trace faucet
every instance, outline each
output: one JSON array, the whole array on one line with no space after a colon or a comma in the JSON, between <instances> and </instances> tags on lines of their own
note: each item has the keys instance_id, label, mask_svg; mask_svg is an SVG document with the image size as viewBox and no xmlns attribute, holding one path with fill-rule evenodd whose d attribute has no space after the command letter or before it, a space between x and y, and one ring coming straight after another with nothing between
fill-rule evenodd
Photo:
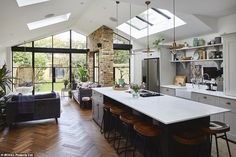
<instances>
[{"instance_id":1,"label":"faucet","mask_svg":"<svg viewBox=\"0 0 236 157\"><path fill-rule=\"evenodd\" d=\"M206 81L204 82L203 80L203 84L204 84L209 88L206 90L214 91L216 90L213 90L213 84L215 84L211 81ZM203 79L205 79L205 78L209 80L210 80L210 78L209 74L205 73L203 75Z\"/></svg>"},{"instance_id":2,"label":"faucet","mask_svg":"<svg viewBox=\"0 0 236 157\"><path fill-rule=\"evenodd\" d=\"M209 81L210 77L208 73L204 73L202 79L205 80L203 79L208 79Z\"/></svg>"}]
</instances>

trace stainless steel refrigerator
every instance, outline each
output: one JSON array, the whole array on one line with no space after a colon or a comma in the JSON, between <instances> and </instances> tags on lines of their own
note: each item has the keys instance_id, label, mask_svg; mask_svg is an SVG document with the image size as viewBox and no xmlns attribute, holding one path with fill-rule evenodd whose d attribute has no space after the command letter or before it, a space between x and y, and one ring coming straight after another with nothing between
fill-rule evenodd
<instances>
[{"instance_id":1,"label":"stainless steel refrigerator","mask_svg":"<svg viewBox=\"0 0 236 157\"><path fill-rule=\"evenodd\" d=\"M147 90L154 91L159 93L160 91L160 77L159 62L159 58L152 58L148 59L144 59L142 62L142 82L144 82Z\"/></svg>"}]
</instances>

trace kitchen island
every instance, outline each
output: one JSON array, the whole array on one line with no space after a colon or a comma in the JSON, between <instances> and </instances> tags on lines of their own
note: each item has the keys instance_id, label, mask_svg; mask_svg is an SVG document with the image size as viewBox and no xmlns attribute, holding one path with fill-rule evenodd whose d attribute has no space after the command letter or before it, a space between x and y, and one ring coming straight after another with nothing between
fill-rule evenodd
<instances>
[{"instance_id":1,"label":"kitchen island","mask_svg":"<svg viewBox=\"0 0 236 157\"><path fill-rule=\"evenodd\" d=\"M132 94L124 91L116 91L109 87L105 87L103 88L93 88L93 118L96 119L98 124L101 124L102 116L103 112L102 111L103 103L107 101L114 101L121 104L126 106L147 116L159 122L159 126L162 130L161 142L161 146L162 152L164 157L172 157L176 156L175 151L176 147L175 146L172 138L172 134L177 131L182 131L179 129L196 127L208 126L210 120L210 116L215 114L222 113L230 111L230 110L201 103L175 97L165 95L161 96L132 98ZM206 155L203 156L209 156L209 152L206 151ZM205 147L207 147L208 143Z\"/></svg>"}]
</instances>

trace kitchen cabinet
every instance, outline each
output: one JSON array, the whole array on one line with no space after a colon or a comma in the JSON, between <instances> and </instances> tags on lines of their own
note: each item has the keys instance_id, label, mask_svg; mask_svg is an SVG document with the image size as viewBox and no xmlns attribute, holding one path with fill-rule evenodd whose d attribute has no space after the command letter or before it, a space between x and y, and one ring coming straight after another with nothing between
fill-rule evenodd
<instances>
[{"instance_id":1,"label":"kitchen cabinet","mask_svg":"<svg viewBox=\"0 0 236 157\"><path fill-rule=\"evenodd\" d=\"M191 97L193 101L197 101L203 103L215 106L224 108L229 109L232 111L230 112L224 113L211 116L211 121L219 121L224 122L230 125L230 130L227 134L229 139L233 141L236 141L236 104L236 100L227 98L220 97L214 96L198 93L192 92L192 93Z\"/></svg>"},{"instance_id":2,"label":"kitchen cabinet","mask_svg":"<svg viewBox=\"0 0 236 157\"><path fill-rule=\"evenodd\" d=\"M161 93L166 95L175 96L175 89L166 87L161 87L160 90Z\"/></svg>"},{"instance_id":3,"label":"kitchen cabinet","mask_svg":"<svg viewBox=\"0 0 236 157\"><path fill-rule=\"evenodd\" d=\"M219 107L224 107L219 104L219 97L215 96L211 96L209 95L203 94L192 92L192 93L191 97L193 101L195 101L211 105ZM223 112L222 114L218 114L214 115L211 116L211 121L219 121L224 122L225 120L225 115Z\"/></svg>"},{"instance_id":4,"label":"kitchen cabinet","mask_svg":"<svg viewBox=\"0 0 236 157\"><path fill-rule=\"evenodd\" d=\"M101 126L103 114L103 105L104 107L103 100L103 95L95 91L93 91L92 96L92 116L94 121L100 126Z\"/></svg>"},{"instance_id":5,"label":"kitchen cabinet","mask_svg":"<svg viewBox=\"0 0 236 157\"><path fill-rule=\"evenodd\" d=\"M225 113L225 122L230 125L230 131L228 133L229 139L234 140L232 141L236 141L236 100L225 98L220 98L220 102L219 100L220 105L224 108L230 109L231 111L232 112Z\"/></svg>"},{"instance_id":6,"label":"kitchen cabinet","mask_svg":"<svg viewBox=\"0 0 236 157\"><path fill-rule=\"evenodd\" d=\"M236 75L235 70L236 64L235 60L236 56L236 33L233 33L229 34L223 35L223 40L224 44L223 53L224 63L223 61L224 71L224 91L225 95L234 96L236 96Z\"/></svg>"}]
</instances>

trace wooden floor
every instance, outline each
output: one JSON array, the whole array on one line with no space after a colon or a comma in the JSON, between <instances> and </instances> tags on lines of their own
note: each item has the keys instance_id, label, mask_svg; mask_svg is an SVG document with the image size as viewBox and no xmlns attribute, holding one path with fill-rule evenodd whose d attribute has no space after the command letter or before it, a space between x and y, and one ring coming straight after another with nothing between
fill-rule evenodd
<instances>
[{"instance_id":1,"label":"wooden floor","mask_svg":"<svg viewBox=\"0 0 236 157\"><path fill-rule=\"evenodd\" d=\"M35 156L50 157L116 157L118 156L113 149L107 142L104 138L100 133L99 128L92 120L91 115L91 111L87 110L80 110L77 104L72 100L68 100L67 98L63 98L62 101L61 117L57 126L54 119L39 121L30 122L17 124L15 127L10 130L6 128L4 131L0 132L0 152L15 153L34 153ZM228 157L226 145L223 141L220 141L220 153L221 157ZM233 157L236 157L236 144L230 144ZM214 146L212 153L215 157L215 151ZM131 157L131 153L127 155Z\"/></svg>"}]
</instances>

